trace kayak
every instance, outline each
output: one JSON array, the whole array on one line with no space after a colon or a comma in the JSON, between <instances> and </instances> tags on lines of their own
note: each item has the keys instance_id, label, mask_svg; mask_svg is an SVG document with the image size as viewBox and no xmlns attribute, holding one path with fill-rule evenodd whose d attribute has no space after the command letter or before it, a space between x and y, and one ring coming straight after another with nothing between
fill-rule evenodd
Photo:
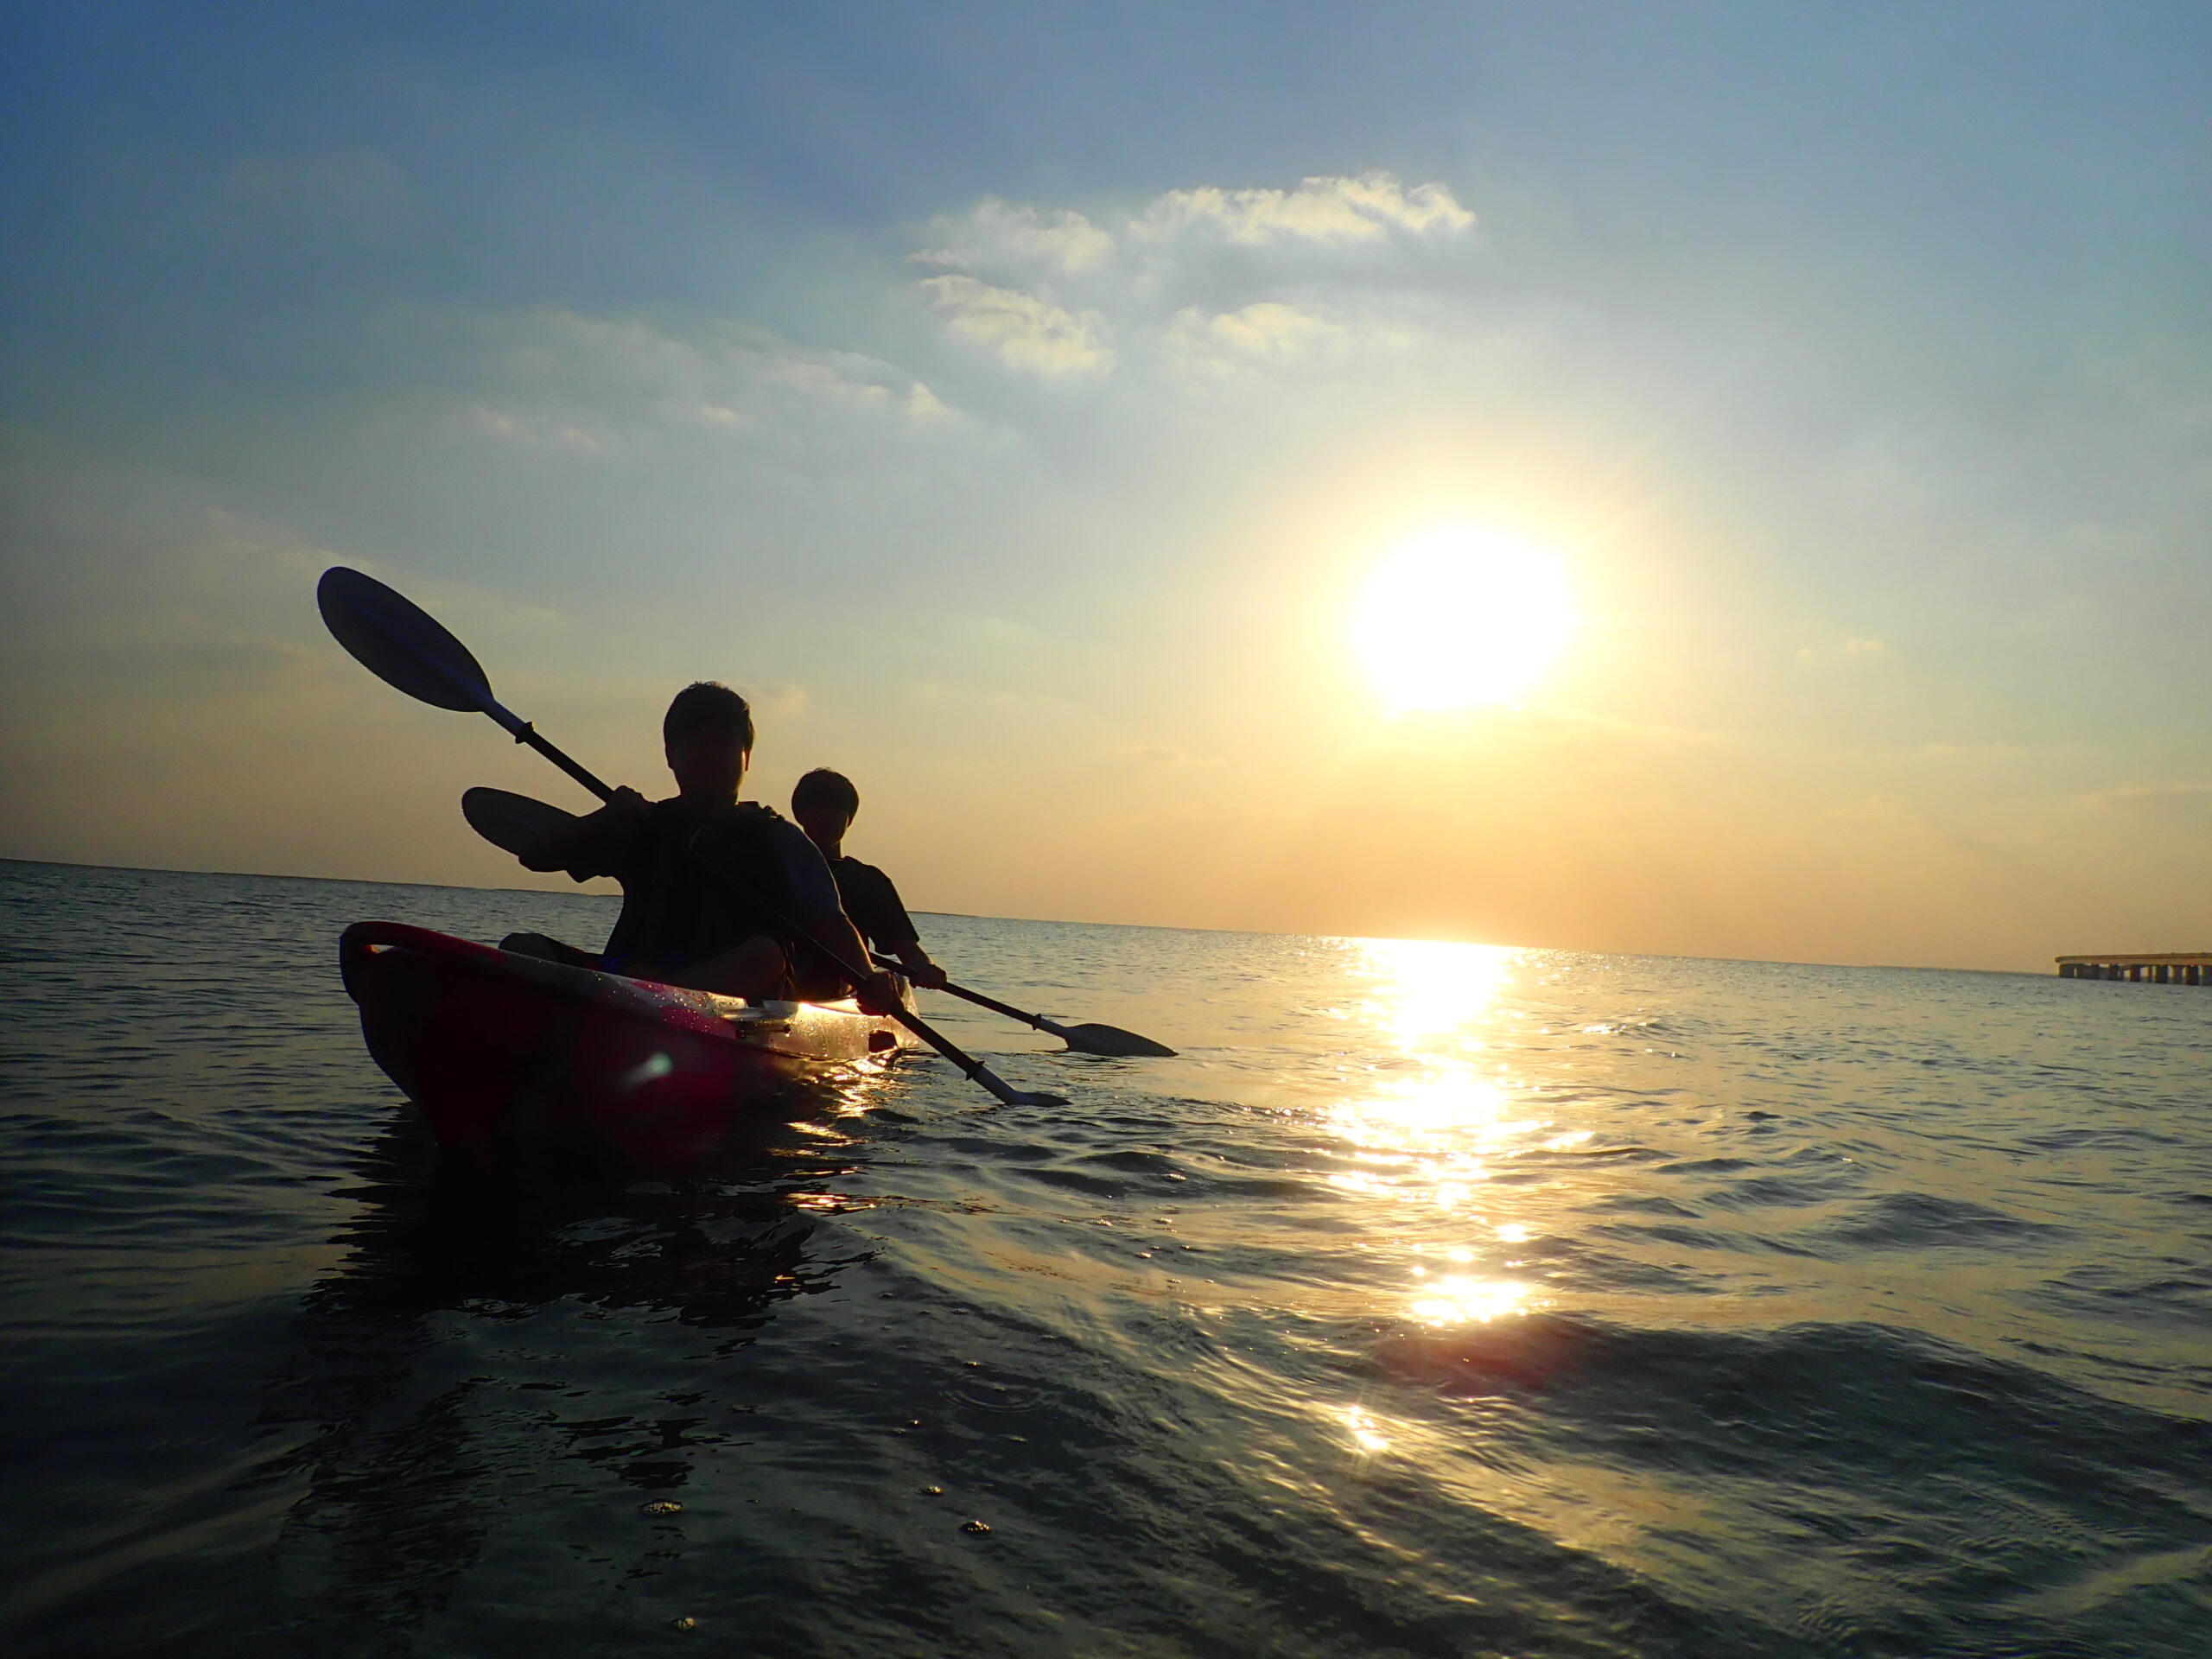
<instances>
[{"instance_id":1,"label":"kayak","mask_svg":"<svg viewBox=\"0 0 2212 1659\"><path fill-rule=\"evenodd\" d=\"M400 924L366 921L347 928L340 944L344 986L359 1006L365 1043L377 1065L417 1105L441 1146L474 1153L515 1142L575 1146L663 1164L701 1152L736 1124L807 1116L810 1108L794 1083L878 1068L913 1040L896 1020L862 1013L855 1003L751 1001L644 981L538 958Z\"/></svg>"}]
</instances>

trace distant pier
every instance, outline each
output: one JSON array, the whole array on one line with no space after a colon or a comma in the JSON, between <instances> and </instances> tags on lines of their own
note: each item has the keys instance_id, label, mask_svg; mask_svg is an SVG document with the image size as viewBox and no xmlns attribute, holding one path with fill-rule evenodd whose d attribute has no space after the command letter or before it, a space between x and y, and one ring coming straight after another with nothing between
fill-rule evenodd
<instances>
[{"instance_id":1,"label":"distant pier","mask_svg":"<svg viewBox=\"0 0 2212 1659\"><path fill-rule=\"evenodd\" d=\"M2212 985L2212 953L2125 953L2063 956L2056 959L2060 977L2115 980L2159 984Z\"/></svg>"}]
</instances>

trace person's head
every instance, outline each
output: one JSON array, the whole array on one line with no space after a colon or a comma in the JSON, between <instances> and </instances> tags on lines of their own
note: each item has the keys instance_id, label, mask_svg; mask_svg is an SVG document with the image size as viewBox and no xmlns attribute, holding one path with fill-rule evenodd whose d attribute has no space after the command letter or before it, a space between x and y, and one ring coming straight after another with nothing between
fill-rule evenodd
<instances>
[{"instance_id":1,"label":"person's head","mask_svg":"<svg viewBox=\"0 0 2212 1659\"><path fill-rule=\"evenodd\" d=\"M827 768L817 768L804 774L794 787L791 802L793 818L811 839L825 850L837 847L858 812L859 798L855 786L844 775Z\"/></svg>"},{"instance_id":2,"label":"person's head","mask_svg":"<svg viewBox=\"0 0 2212 1659\"><path fill-rule=\"evenodd\" d=\"M749 707L741 695L719 683L698 682L683 688L672 701L664 719L664 754L683 797L719 800L734 798L744 774L755 736Z\"/></svg>"}]
</instances>

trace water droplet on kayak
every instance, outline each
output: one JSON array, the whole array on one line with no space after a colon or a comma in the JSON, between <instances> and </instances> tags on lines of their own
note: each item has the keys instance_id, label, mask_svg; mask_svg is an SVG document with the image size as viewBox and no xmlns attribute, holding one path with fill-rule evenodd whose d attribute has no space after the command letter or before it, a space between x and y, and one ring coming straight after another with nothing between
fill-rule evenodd
<instances>
[{"instance_id":1,"label":"water droplet on kayak","mask_svg":"<svg viewBox=\"0 0 2212 1659\"><path fill-rule=\"evenodd\" d=\"M657 1500L642 1504L639 1512L650 1516L666 1516L682 1512L683 1505L675 1500Z\"/></svg>"},{"instance_id":2,"label":"water droplet on kayak","mask_svg":"<svg viewBox=\"0 0 2212 1659\"><path fill-rule=\"evenodd\" d=\"M963 1524L962 1530L968 1533L977 1535L988 1535L992 1529L986 1523L978 1519L971 1519Z\"/></svg>"}]
</instances>

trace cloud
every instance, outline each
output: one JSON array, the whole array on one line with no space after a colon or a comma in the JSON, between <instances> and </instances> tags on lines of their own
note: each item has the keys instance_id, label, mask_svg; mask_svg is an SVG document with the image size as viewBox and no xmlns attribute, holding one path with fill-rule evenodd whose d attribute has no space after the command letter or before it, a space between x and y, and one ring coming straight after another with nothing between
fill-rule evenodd
<instances>
[{"instance_id":1,"label":"cloud","mask_svg":"<svg viewBox=\"0 0 2212 1659\"><path fill-rule=\"evenodd\" d=\"M1282 240L1349 243L1376 241L1394 233L1413 237L1455 236L1473 227L1476 216L1460 204L1447 186L1432 181L1408 190L1389 172L1372 171L1355 177L1310 176L1292 191L1256 188L1230 190L1211 187L1171 191L1155 199L1128 227L1135 238L1153 241L1171 239L1196 231L1217 233L1230 242L1255 245Z\"/></svg>"},{"instance_id":2,"label":"cloud","mask_svg":"<svg viewBox=\"0 0 2212 1659\"><path fill-rule=\"evenodd\" d=\"M1102 338L1096 318L1083 319L1035 296L990 285L966 275L950 274L925 279L922 285L949 319L948 327L954 335L993 350L1011 366L1045 376L1086 373L1111 367L1115 357Z\"/></svg>"},{"instance_id":3,"label":"cloud","mask_svg":"<svg viewBox=\"0 0 2212 1659\"><path fill-rule=\"evenodd\" d=\"M480 435L524 449L584 457L689 438L786 446L824 428L893 437L944 435L965 426L964 417L915 376L879 358L852 351L808 346L728 322L709 322L682 334L633 318L596 316L550 307L473 326L484 357L478 398L459 411L467 426Z\"/></svg>"},{"instance_id":4,"label":"cloud","mask_svg":"<svg viewBox=\"0 0 2212 1659\"><path fill-rule=\"evenodd\" d=\"M468 411L469 419L481 429L502 439L534 447L565 448L589 453L600 448L600 439L575 427L558 424L548 417L524 413L513 413L478 404ZM715 410L711 413L734 416L728 410Z\"/></svg>"},{"instance_id":5,"label":"cloud","mask_svg":"<svg viewBox=\"0 0 2212 1659\"><path fill-rule=\"evenodd\" d=\"M1115 238L1081 213L1070 210L1049 213L986 196L966 215L957 219L940 218L934 224L946 239L943 247L921 251L911 257L913 263L970 271L1009 263L1077 273L1096 268L1110 257Z\"/></svg>"},{"instance_id":6,"label":"cloud","mask_svg":"<svg viewBox=\"0 0 2212 1659\"><path fill-rule=\"evenodd\" d=\"M1440 181L1409 188L1389 173L1307 178L1293 189L1196 187L1164 193L1134 209L1096 219L1071 209L1047 209L986 197L966 213L933 220L931 244L911 259L940 271L919 282L952 337L989 347L1008 366L1039 376L1099 375L1122 366L1158 366L1175 377L1225 378L1346 363L1365 352L1398 350L1421 335L1405 294L1435 283L1435 259L1462 243L1475 218Z\"/></svg>"},{"instance_id":7,"label":"cloud","mask_svg":"<svg viewBox=\"0 0 2212 1659\"><path fill-rule=\"evenodd\" d=\"M1190 307L1178 313L1151 343L1155 355L1178 378L1229 382L1255 376L1342 369L1373 354L1397 351L1416 338L1409 329L1376 317L1351 325L1324 315L1316 308L1262 300L1234 310L1213 313Z\"/></svg>"},{"instance_id":8,"label":"cloud","mask_svg":"<svg viewBox=\"0 0 2212 1659\"><path fill-rule=\"evenodd\" d=\"M1225 245L1271 252L1286 262L1319 250L1453 245L1475 226L1476 219L1445 183L1429 182L1408 189L1391 173L1371 172L1356 176L1316 176L1290 190L1203 186L1166 192L1136 209L1099 223L1072 209L1049 211L987 196L965 213L932 220L937 245L912 254L912 262L975 275L1039 283L1160 270L1165 261Z\"/></svg>"}]
</instances>

